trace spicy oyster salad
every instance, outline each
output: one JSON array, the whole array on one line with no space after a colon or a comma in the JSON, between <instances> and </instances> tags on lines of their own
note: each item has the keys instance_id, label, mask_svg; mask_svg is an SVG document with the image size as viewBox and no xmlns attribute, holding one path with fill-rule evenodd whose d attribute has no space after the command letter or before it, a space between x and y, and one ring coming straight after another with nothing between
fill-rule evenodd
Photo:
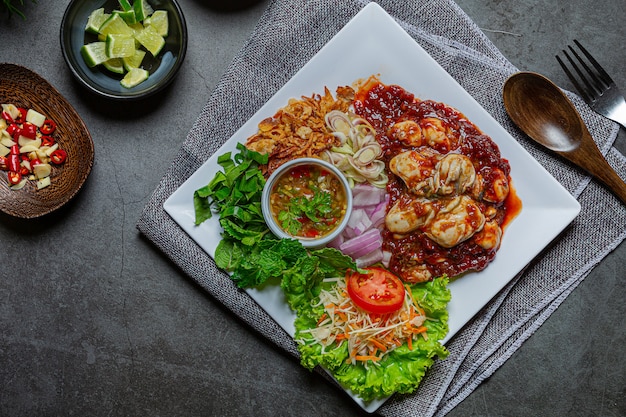
<instances>
[{"instance_id":1,"label":"spicy oyster salad","mask_svg":"<svg viewBox=\"0 0 626 417\"><path fill-rule=\"evenodd\" d=\"M217 158L222 171L218 172L208 185L195 191L194 202L197 225L216 214L223 229L222 238L216 249L215 260L217 266L231 273L232 280L242 289L266 285L280 285L290 307L296 314L294 339L297 343L302 365L309 369L321 366L331 373L340 384L366 401L388 397L394 393L411 393L417 388L427 369L433 364L436 357L445 358L449 353L439 341L447 334L447 304L450 299L447 277L440 277L424 283L406 284L382 266L359 267L353 258L332 247L305 249L297 239L278 239L269 231L261 212L261 195L265 180L263 169L268 164L268 155L255 152L238 143L238 154L225 153Z\"/></svg>"},{"instance_id":2,"label":"spicy oyster salad","mask_svg":"<svg viewBox=\"0 0 626 417\"><path fill-rule=\"evenodd\" d=\"M419 99L398 85L384 85L374 76L353 86L337 87L335 97L326 87L324 93L289 100L288 104L258 124L258 131L237 147L238 154L225 153L217 158L222 169L208 184L193 193L197 225L217 213L223 233L214 255L217 266L229 272L234 282L242 288L279 284L291 309L296 313L294 339L298 345L302 365L310 369L321 365L341 384L365 401L385 398L394 393L413 393L433 361L449 354L440 342L448 332L449 277L456 277L467 271L481 271L493 260L499 248L504 227L514 214L508 161L501 156L497 145L459 111L443 103ZM299 158L318 158L333 164L349 181L353 202L346 229L322 249L304 248L298 239L277 239L269 230L263 218L261 196L267 179L284 163ZM282 217L315 224L317 210L305 209ZM310 182L310 201L329 201L315 182ZM285 204L283 208L310 206L321 208L321 204ZM291 200L307 203L297 196Z\"/></svg>"},{"instance_id":3,"label":"spicy oyster salad","mask_svg":"<svg viewBox=\"0 0 626 417\"><path fill-rule=\"evenodd\" d=\"M294 337L304 366L311 369L318 365L328 370L342 385L366 401L400 393L412 393L436 357L445 358L449 353L440 342L448 332L448 277L456 277L467 271L481 271L493 260L499 248L504 227L515 214L515 193L510 191L510 165L500 154L498 146L465 116L450 106L429 100L420 100L400 86L383 84L374 76L351 87L337 87L335 98L326 87L324 93L290 100L287 105L258 124L258 131L236 147L240 153L219 155L218 164L223 168L208 185L194 192L197 225L217 213L224 233L215 253L216 264L230 273L235 283L244 288L279 284L291 309L296 313ZM347 226L338 237L321 249L305 249L298 239L277 239L266 226L261 207L261 195L267 179L280 165L298 158L318 158L333 164L349 181L353 202ZM290 184L310 195L311 207L320 208L325 196L315 181L299 179ZM283 214L288 219L321 224L313 209ZM286 211L308 205L284 203ZM306 203L306 199L288 196L288 200Z\"/></svg>"}]
</instances>

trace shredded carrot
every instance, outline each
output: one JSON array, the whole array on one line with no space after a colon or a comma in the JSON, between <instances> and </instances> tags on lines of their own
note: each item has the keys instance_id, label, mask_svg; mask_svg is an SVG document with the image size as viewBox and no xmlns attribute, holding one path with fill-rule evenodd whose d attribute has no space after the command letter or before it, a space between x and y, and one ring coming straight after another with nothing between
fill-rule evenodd
<instances>
[{"instance_id":1,"label":"shredded carrot","mask_svg":"<svg viewBox=\"0 0 626 417\"><path fill-rule=\"evenodd\" d=\"M357 355L356 357L355 355L355 360L363 362L370 361L370 360L374 362L378 361L381 359L379 357L371 355Z\"/></svg>"},{"instance_id":2,"label":"shredded carrot","mask_svg":"<svg viewBox=\"0 0 626 417\"><path fill-rule=\"evenodd\" d=\"M414 329L413 332L416 333L422 333L427 331L427 327L425 326L421 326L419 327Z\"/></svg>"},{"instance_id":3,"label":"shredded carrot","mask_svg":"<svg viewBox=\"0 0 626 417\"><path fill-rule=\"evenodd\" d=\"M413 348L413 344L412 341L413 343L412 337L408 337L407 340L407 345L410 351L411 350L412 352Z\"/></svg>"},{"instance_id":4,"label":"shredded carrot","mask_svg":"<svg viewBox=\"0 0 626 417\"><path fill-rule=\"evenodd\" d=\"M359 349L355 348L350 352L350 357L353 358L355 358L357 356L358 350Z\"/></svg>"},{"instance_id":5,"label":"shredded carrot","mask_svg":"<svg viewBox=\"0 0 626 417\"><path fill-rule=\"evenodd\" d=\"M328 319L328 316L325 312L320 318L317 323L318 327L327 317Z\"/></svg>"},{"instance_id":6,"label":"shredded carrot","mask_svg":"<svg viewBox=\"0 0 626 417\"><path fill-rule=\"evenodd\" d=\"M370 338L369 341L373 344L379 349L383 352L386 352L388 348L387 347L384 343L375 338Z\"/></svg>"},{"instance_id":7,"label":"shredded carrot","mask_svg":"<svg viewBox=\"0 0 626 417\"><path fill-rule=\"evenodd\" d=\"M348 319L347 315L343 312L339 310L335 307L335 314L337 314L342 322L347 322L348 320Z\"/></svg>"}]
</instances>

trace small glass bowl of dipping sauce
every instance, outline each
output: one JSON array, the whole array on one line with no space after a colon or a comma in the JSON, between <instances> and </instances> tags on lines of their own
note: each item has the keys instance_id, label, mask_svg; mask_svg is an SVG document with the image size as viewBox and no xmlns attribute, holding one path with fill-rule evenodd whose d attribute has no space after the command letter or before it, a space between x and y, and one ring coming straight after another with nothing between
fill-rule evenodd
<instances>
[{"instance_id":1,"label":"small glass bowl of dipping sauce","mask_svg":"<svg viewBox=\"0 0 626 417\"><path fill-rule=\"evenodd\" d=\"M336 238L347 225L352 208L352 193L346 177L332 164L317 158L299 158L287 162L276 169L268 179L262 193L262 210L265 221L273 234L280 238L290 238L299 240L305 248L320 248Z\"/></svg>"}]
</instances>

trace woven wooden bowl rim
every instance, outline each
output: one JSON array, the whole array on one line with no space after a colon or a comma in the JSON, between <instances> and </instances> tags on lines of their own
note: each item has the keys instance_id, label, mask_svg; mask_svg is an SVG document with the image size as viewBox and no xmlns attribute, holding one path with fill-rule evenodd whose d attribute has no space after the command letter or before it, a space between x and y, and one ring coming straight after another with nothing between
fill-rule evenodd
<instances>
[{"instance_id":1,"label":"woven wooden bowl rim","mask_svg":"<svg viewBox=\"0 0 626 417\"><path fill-rule=\"evenodd\" d=\"M46 80L34 72L22 66L9 63L0 63L0 103L12 103L19 107L31 108L45 115L56 122L57 130L54 135L60 147L68 153L67 161L62 166L54 166L51 175L51 185L39 191L32 180L22 190L13 190L9 188L6 171L0 171L0 211L21 218L36 218L47 214L61 207L73 198L83 186L92 169L94 157L94 147L91 135L79 115L67 100Z\"/></svg>"}]
</instances>

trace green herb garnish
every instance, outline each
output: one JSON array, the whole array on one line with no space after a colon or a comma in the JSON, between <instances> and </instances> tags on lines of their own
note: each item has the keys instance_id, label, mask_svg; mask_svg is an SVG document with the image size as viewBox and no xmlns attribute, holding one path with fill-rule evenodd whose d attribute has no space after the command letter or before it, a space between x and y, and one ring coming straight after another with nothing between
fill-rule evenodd
<instances>
[{"instance_id":1,"label":"green herb garnish","mask_svg":"<svg viewBox=\"0 0 626 417\"><path fill-rule=\"evenodd\" d=\"M198 225L210 218L215 214L219 214L219 222L223 229L223 239L217 247L215 257L217 265L228 271L234 271L244 258L253 251L255 245L271 234L263 218L261 207L261 197L265 179L258 166L267 163L267 156L250 150L238 143L237 148L240 152L233 157L230 152L218 157L218 163L224 170L218 172L208 185L195 191L193 195L195 215L195 224Z\"/></svg>"},{"instance_id":2,"label":"green herb garnish","mask_svg":"<svg viewBox=\"0 0 626 417\"><path fill-rule=\"evenodd\" d=\"M296 236L302 227L301 218L305 217L316 223L327 217L332 211L332 197L329 192L321 191L315 191L311 199L304 196L297 197L290 200L287 210L281 211L277 217L282 226L283 230L290 234Z\"/></svg>"}]
</instances>

